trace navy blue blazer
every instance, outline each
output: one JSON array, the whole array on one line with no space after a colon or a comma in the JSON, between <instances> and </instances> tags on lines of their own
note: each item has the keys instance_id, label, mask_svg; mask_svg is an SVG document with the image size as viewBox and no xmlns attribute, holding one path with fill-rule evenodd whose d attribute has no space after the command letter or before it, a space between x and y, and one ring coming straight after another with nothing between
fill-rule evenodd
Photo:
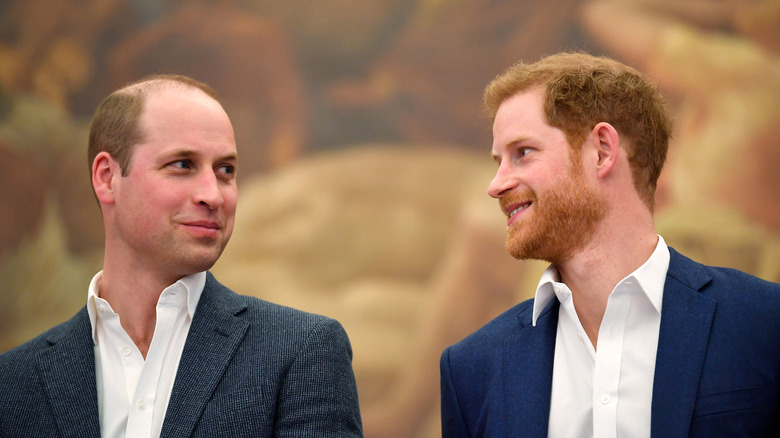
<instances>
[{"instance_id":1,"label":"navy blue blazer","mask_svg":"<svg viewBox=\"0 0 780 438\"><path fill-rule=\"evenodd\" d=\"M700 437L780 437L780 286L735 270L705 266L688 259L670 248L671 260L665 283L651 409L651 436L655 438ZM463 340L445 350L440 361L443 438L466 437L546 437L549 418L553 364L559 304L555 298L541 314L536 327L532 326L533 299L512 308Z\"/></svg>"},{"instance_id":2,"label":"navy blue blazer","mask_svg":"<svg viewBox=\"0 0 780 438\"><path fill-rule=\"evenodd\" d=\"M352 353L347 334L336 320L295 310L254 298L236 294L220 284L208 273L204 291L199 301L183 351L160 437L360 437L362 433L356 385L351 363ZM0 437L100 437L93 343L89 318L85 306L71 319L24 344L0 355Z\"/></svg>"}]
</instances>

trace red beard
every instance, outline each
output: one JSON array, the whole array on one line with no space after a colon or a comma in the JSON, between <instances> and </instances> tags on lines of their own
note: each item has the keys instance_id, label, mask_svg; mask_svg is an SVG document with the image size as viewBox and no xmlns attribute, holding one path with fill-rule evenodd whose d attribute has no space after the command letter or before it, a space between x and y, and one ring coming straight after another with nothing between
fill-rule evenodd
<instances>
[{"instance_id":1,"label":"red beard","mask_svg":"<svg viewBox=\"0 0 780 438\"><path fill-rule=\"evenodd\" d=\"M532 201L527 211L520 211L521 217L509 226L506 246L509 253L517 259L535 259L544 260L557 265L569 259L575 251L582 248L590 240L606 213L606 202L600 198L596 190L587 185L579 166L572 166L569 173L553 184L551 188L539 195L533 190L528 190L522 193L511 193L500 199L502 209L514 203Z\"/></svg>"}]
</instances>

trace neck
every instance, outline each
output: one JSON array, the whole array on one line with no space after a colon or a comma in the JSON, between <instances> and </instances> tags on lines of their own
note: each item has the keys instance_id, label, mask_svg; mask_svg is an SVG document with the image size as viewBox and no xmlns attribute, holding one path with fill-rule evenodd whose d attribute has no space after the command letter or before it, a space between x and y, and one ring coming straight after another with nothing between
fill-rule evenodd
<instances>
[{"instance_id":1,"label":"neck","mask_svg":"<svg viewBox=\"0 0 780 438\"><path fill-rule=\"evenodd\" d=\"M618 282L637 269L648 260L657 246L658 240L652 221L652 216L648 214L643 217L627 218L623 215L612 220L606 219L586 247L578 251L564 262L556 265L562 281L567 285L572 292L573 304L584 330L596 348L599 329L605 312L609 296Z\"/></svg>"},{"instance_id":2,"label":"neck","mask_svg":"<svg viewBox=\"0 0 780 438\"><path fill-rule=\"evenodd\" d=\"M146 271L130 269L125 266L118 269L112 264L106 261L98 288L100 297L108 301L119 316L121 325L145 358L151 343L156 324L156 307L160 296L163 290L174 282L167 279L161 279Z\"/></svg>"}]
</instances>

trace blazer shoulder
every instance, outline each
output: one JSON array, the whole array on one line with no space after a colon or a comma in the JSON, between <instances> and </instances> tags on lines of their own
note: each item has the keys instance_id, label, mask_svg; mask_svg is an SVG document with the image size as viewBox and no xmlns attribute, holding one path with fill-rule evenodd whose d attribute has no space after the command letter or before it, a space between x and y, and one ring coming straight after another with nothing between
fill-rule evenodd
<instances>
[{"instance_id":1,"label":"blazer shoulder","mask_svg":"<svg viewBox=\"0 0 780 438\"><path fill-rule=\"evenodd\" d=\"M671 279L683 285L705 293L713 295L717 298L728 298L732 295L741 296L745 298L760 298L780 303L780 284L765 280L747 273L732 268L708 266L694 261L671 248L670 249L671 258L666 280Z\"/></svg>"},{"instance_id":2,"label":"blazer shoulder","mask_svg":"<svg viewBox=\"0 0 780 438\"><path fill-rule=\"evenodd\" d=\"M9 365L24 363L34 357L41 351L64 339L68 339L75 334L82 334L86 329L88 334L91 327L85 306L68 320L50 328L42 333L27 341L0 354L0 370L6 371Z\"/></svg>"},{"instance_id":3,"label":"blazer shoulder","mask_svg":"<svg viewBox=\"0 0 780 438\"><path fill-rule=\"evenodd\" d=\"M510 334L516 334L526 327L531 326L534 301L533 299L529 299L518 304L496 317L480 328L448 348L452 353L459 354L478 351L486 351L495 348L501 348L504 340Z\"/></svg>"},{"instance_id":4,"label":"blazer shoulder","mask_svg":"<svg viewBox=\"0 0 780 438\"><path fill-rule=\"evenodd\" d=\"M277 304L255 297L237 294L209 277L195 317L200 312L200 325L205 333L213 326L207 319L224 320L241 329L240 346L231 357L217 389L217 398L224 396L231 400L232 405L247 403L247 412L254 412L250 421L261 429L267 427L274 429L275 434L287 436L362 436L356 384L352 367L352 351L346 331L335 319ZM221 411L230 412L224 407L215 405L215 410L219 415L208 416L201 424L212 422L236 427L237 432L247 429L247 421L225 420ZM253 392L253 397L236 401L234 394ZM189 360L189 364L198 366L201 360ZM225 353L219 349L211 357ZM199 358L204 355L201 348L197 352Z\"/></svg>"},{"instance_id":5,"label":"blazer shoulder","mask_svg":"<svg viewBox=\"0 0 780 438\"><path fill-rule=\"evenodd\" d=\"M250 322L250 331L261 331L263 336L282 337L288 340L305 338L312 334L326 332L348 343L346 334L340 323L332 318L264 300L257 297L239 294L218 282L209 272L203 295L208 291L208 297L204 307L214 307L224 309L238 317L245 319Z\"/></svg>"},{"instance_id":6,"label":"blazer shoulder","mask_svg":"<svg viewBox=\"0 0 780 438\"><path fill-rule=\"evenodd\" d=\"M55 348L70 352L83 360L83 364L88 364L92 357L88 354L92 341L90 333L91 326L85 307L69 320L53 327L24 343L5 352L0 355L0 373L3 377L0 381L0 396L8 403L15 399L19 405L32 403L31 399L24 399L32 394L40 394L41 387L38 374L35 370L43 357L45 363L53 358L44 354Z\"/></svg>"},{"instance_id":7,"label":"blazer shoulder","mask_svg":"<svg viewBox=\"0 0 780 438\"><path fill-rule=\"evenodd\" d=\"M732 268L716 267L700 264L670 249L672 255L666 281L664 296L673 295L695 298L698 296L714 303L716 307L715 321L728 321L732 324L740 324L745 327L768 328L771 333L779 333L772 328L780 311L780 284L765 280Z\"/></svg>"}]
</instances>

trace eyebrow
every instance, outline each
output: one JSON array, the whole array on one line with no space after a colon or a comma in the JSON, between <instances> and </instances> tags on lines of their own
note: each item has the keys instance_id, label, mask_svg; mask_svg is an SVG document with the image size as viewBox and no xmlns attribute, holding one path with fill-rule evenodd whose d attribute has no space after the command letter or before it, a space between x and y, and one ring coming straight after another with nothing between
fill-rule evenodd
<instances>
[{"instance_id":1,"label":"eyebrow","mask_svg":"<svg viewBox=\"0 0 780 438\"><path fill-rule=\"evenodd\" d=\"M184 149L172 151L165 155L166 159L181 158L190 158L199 154L199 153L193 150ZM237 161L237 153L231 153L220 158L218 161Z\"/></svg>"}]
</instances>

